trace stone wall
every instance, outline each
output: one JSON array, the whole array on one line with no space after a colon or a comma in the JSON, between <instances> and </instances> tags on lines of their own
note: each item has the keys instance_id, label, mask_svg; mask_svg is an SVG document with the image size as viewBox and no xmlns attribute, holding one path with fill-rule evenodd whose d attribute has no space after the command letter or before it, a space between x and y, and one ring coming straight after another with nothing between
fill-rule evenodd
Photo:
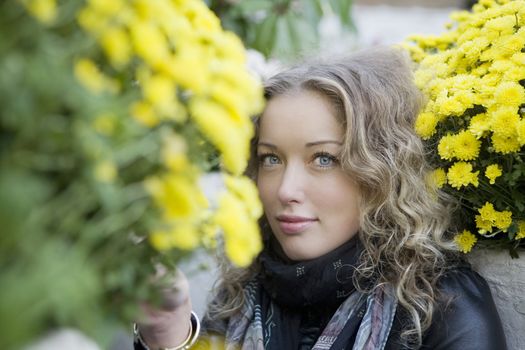
<instances>
[{"instance_id":1,"label":"stone wall","mask_svg":"<svg viewBox=\"0 0 525 350\"><path fill-rule=\"evenodd\" d=\"M509 350L525 350L525 252L521 252L521 257L518 259L512 259L506 251L477 250L470 253L468 257L474 269L480 273L485 278L489 284L505 330Z\"/></svg>"}]
</instances>

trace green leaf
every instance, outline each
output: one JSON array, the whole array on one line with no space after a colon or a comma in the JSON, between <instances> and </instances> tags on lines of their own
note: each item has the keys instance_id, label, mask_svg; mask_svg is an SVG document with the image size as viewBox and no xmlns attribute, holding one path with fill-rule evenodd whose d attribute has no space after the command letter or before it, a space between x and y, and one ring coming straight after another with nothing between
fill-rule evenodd
<instances>
[{"instance_id":1,"label":"green leaf","mask_svg":"<svg viewBox=\"0 0 525 350\"><path fill-rule=\"evenodd\" d=\"M347 24L351 23L350 22L350 18L352 1L350 0L329 0L329 3L332 9L339 17L342 23Z\"/></svg>"},{"instance_id":2,"label":"green leaf","mask_svg":"<svg viewBox=\"0 0 525 350\"><path fill-rule=\"evenodd\" d=\"M255 39L253 44L253 48L263 53L265 56L269 56L273 50L275 45L275 39L277 30L277 26L278 16L274 15L270 15L263 21L257 26L256 30Z\"/></svg>"},{"instance_id":3,"label":"green leaf","mask_svg":"<svg viewBox=\"0 0 525 350\"><path fill-rule=\"evenodd\" d=\"M272 1L264 0L243 0L245 1L240 1L235 7L240 10L241 13L248 16L252 16L255 12L260 11L267 11L271 10L273 6L273 2Z\"/></svg>"},{"instance_id":4,"label":"green leaf","mask_svg":"<svg viewBox=\"0 0 525 350\"><path fill-rule=\"evenodd\" d=\"M286 16L282 16L277 19L276 23L276 27L275 38L272 54L277 56L288 57L289 53L293 51L293 48L295 44L292 37L288 20Z\"/></svg>"}]
</instances>

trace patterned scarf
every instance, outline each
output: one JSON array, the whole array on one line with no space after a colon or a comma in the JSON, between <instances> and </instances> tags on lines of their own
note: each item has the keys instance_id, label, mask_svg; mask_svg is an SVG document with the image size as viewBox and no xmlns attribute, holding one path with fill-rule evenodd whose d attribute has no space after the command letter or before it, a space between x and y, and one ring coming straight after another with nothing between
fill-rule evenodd
<instances>
[{"instance_id":1,"label":"patterned scarf","mask_svg":"<svg viewBox=\"0 0 525 350\"><path fill-rule=\"evenodd\" d=\"M312 350L344 349L363 350L382 350L386 345L398 303L392 287L386 286L376 288L373 293L366 295L354 290L349 267L354 268L358 253L357 238L326 255L308 262L298 263L285 262L274 255L262 255L263 274L245 286L245 302L241 311L229 320L225 334L226 350L254 350L297 349L297 341L293 342L289 339L298 337L298 321L289 310L289 306L301 309L326 304L339 305L331 318L313 346Z\"/></svg>"}]
</instances>

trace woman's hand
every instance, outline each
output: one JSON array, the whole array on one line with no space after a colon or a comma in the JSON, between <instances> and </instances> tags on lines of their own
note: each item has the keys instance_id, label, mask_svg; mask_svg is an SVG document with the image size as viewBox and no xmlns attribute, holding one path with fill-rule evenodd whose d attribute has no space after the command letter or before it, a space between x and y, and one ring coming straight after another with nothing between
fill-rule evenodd
<instances>
[{"instance_id":1,"label":"woman's hand","mask_svg":"<svg viewBox=\"0 0 525 350\"><path fill-rule=\"evenodd\" d=\"M137 322L141 336L144 341L150 348L175 347L182 344L188 337L190 330L191 306L191 302L189 290L189 284L185 276L179 269L173 277L166 276L166 269L163 267L157 267L157 272L156 281L162 279L167 281L161 289L162 302L160 308L154 307L148 304L142 305L145 315L143 319Z\"/></svg>"}]
</instances>

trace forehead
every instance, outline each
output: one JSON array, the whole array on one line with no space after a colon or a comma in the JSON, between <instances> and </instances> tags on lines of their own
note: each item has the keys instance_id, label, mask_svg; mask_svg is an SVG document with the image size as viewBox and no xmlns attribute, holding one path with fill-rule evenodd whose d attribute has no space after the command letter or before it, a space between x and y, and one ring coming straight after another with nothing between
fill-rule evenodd
<instances>
[{"instance_id":1,"label":"forehead","mask_svg":"<svg viewBox=\"0 0 525 350\"><path fill-rule=\"evenodd\" d=\"M269 101L261 117L260 123L259 134L259 139L272 138L288 138L294 136L302 136L308 138L327 138L340 140L343 134L343 127L336 117L334 109L327 98L315 92L304 90L288 94L280 95L273 98Z\"/></svg>"}]
</instances>

